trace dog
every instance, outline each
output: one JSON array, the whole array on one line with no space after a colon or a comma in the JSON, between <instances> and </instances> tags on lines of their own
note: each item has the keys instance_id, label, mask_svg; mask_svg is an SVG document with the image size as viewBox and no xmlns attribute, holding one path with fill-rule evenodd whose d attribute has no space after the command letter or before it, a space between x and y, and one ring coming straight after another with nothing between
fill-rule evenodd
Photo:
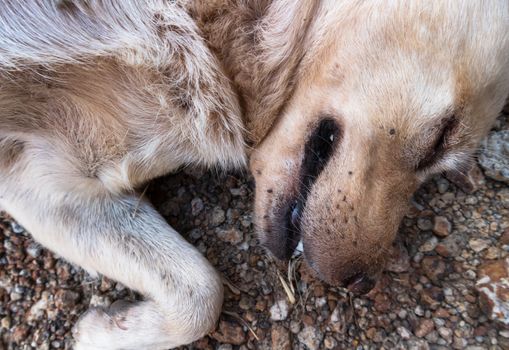
<instances>
[{"instance_id":1,"label":"dog","mask_svg":"<svg viewBox=\"0 0 509 350\"><path fill-rule=\"evenodd\" d=\"M509 90L509 3L504 0L485 2L436 0L431 2L246 0L106 1L66 0L4 2L0 15L0 205L31 232L35 240L94 275L100 273L142 293L146 299L133 303L118 300L108 309L90 308L74 327L75 349L165 349L189 343L213 330L221 309L223 294L221 277L197 250L174 231L136 190L148 181L190 164L227 169L250 167L256 182L255 214L261 242L278 258L287 260L300 245L308 265L325 281L363 294L373 287L414 190L432 174L464 167L503 106Z\"/></svg>"}]
</instances>

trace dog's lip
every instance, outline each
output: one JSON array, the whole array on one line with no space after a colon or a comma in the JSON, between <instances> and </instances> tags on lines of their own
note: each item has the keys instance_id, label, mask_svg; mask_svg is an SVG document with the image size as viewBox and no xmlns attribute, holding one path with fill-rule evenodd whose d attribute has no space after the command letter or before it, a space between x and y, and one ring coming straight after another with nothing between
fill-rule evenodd
<instances>
[{"instance_id":1,"label":"dog's lip","mask_svg":"<svg viewBox=\"0 0 509 350\"><path fill-rule=\"evenodd\" d=\"M268 234L263 236L266 238L261 242L275 257L281 260L287 260L291 258L301 238L300 226L300 222L303 210L303 204L297 200L298 196L288 196L286 200L280 200L280 205L271 209L264 215L263 219L266 220L265 225L265 230Z\"/></svg>"},{"instance_id":2,"label":"dog's lip","mask_svg":"<svg viewBox=\"0 0 509 350\"><path fill-rule=\"evenodd\" d=\"M292 199L288 202L290 203L286 212L285 219L286 227L286 257L287 259L291 258L295 251L298 245L301 240L301 233L300 224L303 211L304 204L302 200Z\"/></svg>"},{"instance_id":3,"label":"dog's lip","mask_svg":"<svg viewBox=\"0 0 509 350\"><path fill-rule=\"evenodd\" d=\"M272 215L267 215L271 220L269 227L272 234L278 232L285 241L284 244L278 244L273 241L272 243L276 248L275 255L281 259L290 259L294 253L296 247L301 239L302 234L301 229L301 222L310 190L325 167L332 155L341 133L338 123L330 117L325 117L319 121L311 132L307 141L304 147L304 153L302 163L296 177L291 191L279 195L278 206L272 209Z\"/></svg>"},{"instance_id":4,"label":"dog's lip","mask_svg":"<svg viewBox=\"0 0 509 350\"><path fill-rule=\"evenodd\" d=\"M295 227L297 227L300 221L300 218L302 214L302 211L298 202L296 203L295 203L291 206L290 221L291 225Z\"/></svg>"},{"instance_id":5,"label":"dog's lip","mask_svg":"<svg viewBox=\"0 0 509 350\"><path fill-rule=\"evenodd\" d=\"M301 219L305 202L302 200L293 200L291 205L290 206L288 214L287 220L289 227L297 237L300 241L300 227Z\"/></svg>"}]
</instances>

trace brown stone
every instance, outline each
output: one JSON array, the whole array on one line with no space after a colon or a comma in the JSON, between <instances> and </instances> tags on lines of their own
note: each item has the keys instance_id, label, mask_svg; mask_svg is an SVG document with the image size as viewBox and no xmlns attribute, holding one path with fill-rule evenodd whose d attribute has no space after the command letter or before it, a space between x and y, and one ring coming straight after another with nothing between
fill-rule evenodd
<instances>
[{"instance_id":1,"label":"brown stone","mask_svg":"<svg viewBox=\"0 0 509 350\"><path fill-rule=\"evenodd\" d=\"M71 278L70 268L68 264L61 262L60 262L56 264L57 275L60 283L61 284L62 284L69 280L70 276Z\"/></svg>"},{"instance_id":2,"label":"brown stone","mask_svg":"<svg viewBox=\"0 0 509 350\"><path fill-rule=\"evenodd\" d=\"M63 309L71 307L75 305L78 300L80 296L79 294L70 290L58 290L55 295L54 299L55 303L55 306L59 309Z\"/></svg>"},{"instance_id":3,"label":"brown stone","mask_svg":"<svg viewBox=\"0 0 509 350\"><path fill-rule=\"evenodd\" d=\"M444 257L452 257L461 254L462 239L461 235L452 234L446 237L438 243L436 247L435 246L435 251L440 255Z\"/></svg>"},{"instance_id":4,"label":"brown stone","mask_svg":"<svg viewBox=\"0 0 509 350\"><path fill-rule=\"evenodd\" d=\"M336 339L332 336L328 335L330 336L326 336L323 341L323 345L324 345L326 349L337 349L337 343Z\"/></svg>"},{"instance_id":5,"label":"brown stone","mask_svg":"<svg viewBox=\"0 0 509 350\"><path fill-rule=\"evenodd\" d=\"M304 314L302 318L303 323L310 326L315 324L315 320L314 319L311 315L307 314Z\"/></svg>"},{"instance_id":6,"label":"brown stone","mask_svg":"<svg viewBox=\"0 0 509 350\"><path fill-rule=\"evenodd\" d=\"M262 311L266 310L267 306L267 301L262 299L257 301L255 307L256 311L262 312Z\"/></svg>"},{"instance_id":7,"label":"brown stone","mask_svg":"<svg viewBox=\"0 0 509 350\"><path fill-rule=\"evenodd\" d=\"M242 242L243 240L243 234L240 230L235 228L230 228L232 229L218 229L217 232L218 237L222 240L229 243L233 244L237 244Z\"/></svg>"},{"instance_id":8,"label":"brown stone","mask_svg":"<svg viewBox=\"0 0 509 350\"><path fill-rule=\"evenodd\" d=\"M442 289L440 288L434 287L430 287L432 288L427 288L422 290L420 299L422 303L432 309L436 309L444 299L444 295Z\"/></svg>"},{"instance_id":9,"label":"brown stone","mask_svg":"<svg viewBox=\"0 0 509 350\"><path fill-rule=\"evenodd\" d=\"M482 325L480 325L480 326L474 329L474 333L473 333L475 337L480 336L484 336L488 334L488 328L486 326Z\"/></svg>"},{"instance_id":10,"label":"brown stone","mask_svg":"<svg viewBox=\"0 0 509 350\"><path fill-rule=\"evenodd\" d=\"M431 281L436 282L440 280L444 276L446 268L446 265L442 258L438 256L425 256L421 262L423 272Z\"/></svg>"},{"instance_id":11,"label":"brown stone","mask_svg":"<svg viewBox=\"0 0 509 350\"><path fill-rule=\"evenodd\" d=\"M509 228L502 233L502 234L499 240L502 245L509 245Z\"/></svg>"},{"instance_id":12,"label":"brown stone","mask_svg":"<svg viewBox=\"0 0 509 350\"><path fill-rule=\"evenodd\" d=\"M434 312L434 316L436 317L443 318L449 318L450 315L448 310L444 308L439 308Z\"/></svg>"},{"instance_id":13,"label":"brown stone","mask_svg":"<svg viewBox=\"0 0 509 350\"><path fill-rule=\"evenodd\" d=\"M485 277L489 277L493 281L508 277L509 262L509 258L498 260L497 261L488 263L480 266L479 271L479 278Z\"/></svg>"},{"instance_id":14,"label":"brown stone","mask_svg":"<svg viewBox=\"0 0 509 350\"><path fill-rule=\"evenodd\" d=\"M246 335L241 326L236 323L227 321L222 319L219 324L218 330L212 333L212 337L221 343L225 343L235 345L240 345L246 342Z\"/></svg>"},{"instance_id":15,"label":"brown stone","mask_svg":"<svg viewBox=\"0 0 509 350\"><path fill-rule=\"evenodd\" d=\"M369 328L366 332L366 337L369 339L373 339L375 336L377 332L377 329L373 327L371 328Z\"/></svg>"},{"instance_id":16,"label":"brown stone","mask_svg":"<svg viewBox=\"0 0 509 350\"><path fill-rule=\"evenodd\" d=\"M335 309L337 305L337 301L335 300L328 300L327 302L329 309L329 310L333 310Z\"/></svg>"},{"instance_id":17,"label":"brown stone","mask_svg":"<svg viewBox=\"0 0 509 350\"><path fill-rule=\"evenodd\" d=\"M435 247L435 251L440 255L444 257L451 257L452 255L452 254L448 246L444 244L440 243Z\"/></svg>"},{"instance_id":18,"label":"brown stone","mask_svg":"<svg viewBox=\"0 0 509 350\"><path fill-rule=\"evenodd\" d=\"M483 265L479 268L478 273L479 278L476 284L476 288L479 293L479 304L481 309L489 318L506 326L509 326L509 257L507 258L498 260Z\"/></svg>"},{"instance_id":19,"label":"brown stone","mask_svg":"<svg viewBox=\"0 0 509 350\"><path fill-rule=\"evenodd\" d=\"M391 307L391 302L389 297L384 293L378 293L375 297L374 301L374 305L375 309L379 311L384 313L389 311Z\"/></svg>"},{"instance_id":20,"label":"brown stone","mask_svg":"<svg viewBox=\"0 0 509 350\"><path fill-rule=\"evenodd\" d=\"M324 285L320 283L317 283L314 287L314 296L317 297L322 297L324 295L325 291Z\"/></svg>"},{"instance_id":21,"label":"brown stone","mask_svg":"<svg viewBox=\"0 0 509 350\"><path fill-rule=\"evenodd\" d=\"M291 350L291 340L289 331L283 326L279 325L273 325L271 333L272 349Z\"/></svg>"},{"instance_id":22,"label":"brown stone","mask_svg":"<svg viewBox=\"0 0 509 350\"><path fill-rule=\"evenodd\" d=\"M418 325L414 332L415 335L420 338L424 337L428 334L434 330L434 322L430 319L422 319Z\"/></svg>"},{"instance_id":23,"label":"brown stone","mask_svg":"<svg viewBox=\"0 0 509 350\"><path fill-rule=\"evenodd\" d=\"M477 297L475 295L469 294L467 294L463 297L465 297L465 301L466 300L470 303L475 303L477 301Z\"/></svg>"},{"instance_id":24,"label":"brown stone","mask_svg":"<svg viewBox=\"0 0 509 350\"><path fill-rule=\"evenodd\" d=\"M43 267L45 270L49 270L53 269L53 268L55 264L55 259L50 255L45 255L43 259ZM48 252L47 254L49 254Z\"/></svg>"},{"instance_id":25,"label":"brown stone","mask_svg":"<svg viewBox=\"0 0 509 350\"><path fill-rule=\"evenodd\" d=\"M19 343L24 340L25 340L28 334L29 329L27 325L21 324L14 328L12 334L12 338L13 342L18 343Z\"/></svg>"},{"instance_id":26,"label":"brown stone","mask_svg":"<svg viewBox=\"0 0 509 350\"><path fill-rule=\"evenodd\" d=\"M436 216L434 219L433 229L433 233L437 236L442 238L447 236L450 234L452 227L451 223L450 223L446 217L442 216Z\"/></svg>"},{"instance_id":27,"label":"brown stone","mask_svg":"<svg viewBox=\"0 0 509 350\"><path fill-rule=\"evenodd\" d=\"M257 319L257 315L253 312L251 311L247 311L244 313L244 317L248 322L252 322L256 320Z\"/></svg>"}]
</instances>

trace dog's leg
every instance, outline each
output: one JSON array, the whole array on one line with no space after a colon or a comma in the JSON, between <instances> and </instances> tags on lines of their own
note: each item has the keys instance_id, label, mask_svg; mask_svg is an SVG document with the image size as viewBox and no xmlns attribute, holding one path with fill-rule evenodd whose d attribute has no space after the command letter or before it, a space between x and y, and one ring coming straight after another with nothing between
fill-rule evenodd
<instances>
[{"instance_id":1,"label":"dog's leg","mask_svg":"<svg viewBox=\"0 0 509 350\"><path fill-rule=\"evenodd\" d=\"M85 313L75 327L76 349L165 349L192 342L212 330L220 313L223 295L221 279L213 268L199 252L166 223L162 217L145 201L135 194L114 194L106 191L99 181L82 179L78 183L74 177L62 178L58 165L42 155L23 162L23 155L17 155L17 164L8 171L0 169L0 204L31 232L35 239L68 260L77 264L89 271L96 271L142 293L147 299L134 303L116 302L108 309L92 309ZM75 190L62 190L62 184L70 181Z\"/></svg>"},{"instance_id":2,"label":"dog's leg","mask_svg":"<svg viewBox=\"0 0 509 350\"><path fill-rule=\"evenodd\" d=\"M217 58L208 47L193 19L181 5L186 1L145 0L101 1L55 0L41 1L27 0L2 3L0 14L0 101L9 103L20 94L25 94L34 101L31 88L19 88L19 81L25 83L30 75L24 74L33 71L37 81L48 80L48 86L55 86L51 79L63 84L66 97L72 89L80 103L98 107L93 98L84 103L83 98L99 93L95 87L102 85L93 76L99 66L109 66L106 70L123 72L107 82L113 100L108 100L106 113L114 112L116 118L124 120L131 130L154 129L161 123L156 139L144 140L145 149L180 154L186 164L193 163L208 166L238 167L246 164L244 153L244 129L239 102L230 80L225 74ZM0 102L0 123L5 131L5 118L18 128L20 122L12 116L21 112L11 109ZM81 94L88 87L79 86L83 81L67 73L77 70L73 67L84 67L90 74L79 73L94 90ZM148 174L139 168L135 171L142 180L164 174L163 168L175 169L175 163ZM132 154L135 162L144 163L153 156L153 152ZM24 72L15 84L10 83L18 72ZM143 130L135 138L147 137L147 131ZM177 149L180 145L185 148L185 153ZM3 85L14 85L9 90ZM124 103L125 98L133 103ZM127 91L120 88L129 86ZM37 104L29 99L29 104ZM140 99L132 102L133 97Z\"/></svg>"}]
</instances>

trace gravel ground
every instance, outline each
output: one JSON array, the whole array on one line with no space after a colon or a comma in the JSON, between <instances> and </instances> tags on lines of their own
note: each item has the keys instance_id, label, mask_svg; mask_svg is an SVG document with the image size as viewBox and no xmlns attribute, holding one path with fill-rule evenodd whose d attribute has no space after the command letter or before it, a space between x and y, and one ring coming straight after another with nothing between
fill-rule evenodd
<instances>
[{"instance_id":1,"label":"gravel ground","mask_svg":"<svg viewBox=\"0 0 509 350\"><path fill-rule=\"evenodd\" d=\"M365 296L355 298L336 288L332 288L314 279L298 258L292 262L293 273L288 277L287 268L271 260L257 244L252 219L253 182L245 175L224 175L196 170L190 170L158 180L150 185L148 194L164 217L206 256L228 280L223 314L215 332L195 343L182 349L377 349L448 349L509 349L509 329L504 322L509 322L509 288L507 276L509 251L509 184L485 177L479 168L474 168L467 178L437 176L424 185L415 196L411 213L403 220L391 262L374 290ZM81 313L91 305L106 305L119 298L139 298L136 294L107 278L93 279L83 271L65 262L33 242L28 233L4 213L0 218L0 350L17 349L70 349L72 345L71 328ZM509 129L506 115L500 118L497 129ZM285 292L284 283L295 292Z\"/></svg>"}]
</instances>

